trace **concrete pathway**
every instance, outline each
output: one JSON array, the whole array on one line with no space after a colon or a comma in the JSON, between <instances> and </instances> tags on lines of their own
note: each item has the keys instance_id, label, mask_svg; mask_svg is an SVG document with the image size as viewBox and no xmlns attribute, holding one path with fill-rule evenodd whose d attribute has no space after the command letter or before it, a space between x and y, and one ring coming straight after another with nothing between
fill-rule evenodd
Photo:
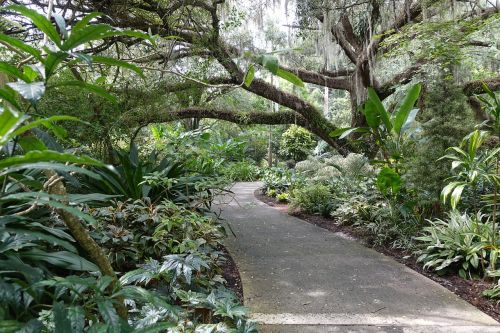
<instances>
[{"instance_id":1,"label":"concrete pathway","mask_svg":"<svg viewBox=\"0 0 500 333\"><path fill-rule=\"evenodd\" d=\"M228 204L220 206L223 210L222 217L227 220L236 236L230 235L226 242L227 247L239 267L244 291L245 305L250 308L253 318L260 323L261 332L287 333L328 332L408 332L429 333L436 332L459 333L479 333L500 332L500 325L491 318L438 284L391 259L354 241L315 226L274 209L256 199L252 193L262 184L254 183L237 183L232 189L236 198Z\"/></svg>"}]
</instances>

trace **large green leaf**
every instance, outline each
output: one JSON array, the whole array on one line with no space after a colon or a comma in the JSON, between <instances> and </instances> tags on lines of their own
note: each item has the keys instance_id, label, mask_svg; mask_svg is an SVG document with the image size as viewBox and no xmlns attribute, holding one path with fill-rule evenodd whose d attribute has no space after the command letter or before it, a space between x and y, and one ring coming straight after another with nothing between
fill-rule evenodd
<instances>
[{"instance_id":1,"label":"large green leaf","mask_svg":"<svg viewBox=\"0 0 500 333\"><path fill-rule=\"evenodd\" d=\"M21 125L23 121L27 119L27 116L19 112L13 111L8 108L4 109L0 108L0 146L4 145L11 137L12 133Z\"/></svg>"},{"instance_id":2,"label":"large green leaf","mask_svg":"<svg viewBox=\"0 0 500 333\"><path fill-rule=\"evenodd\" d=\"M30 79L20 70L16 67L9 64L5 62L0 62L0 72L6 73L7 74L15 78L26 82L30 82Z\"/></svg>"},{"instance_id":3,"label":"large green leaf","mask_svg":"<svg viewBox=\"0 0 500 333\"><path fill-rule=\"evenodd\" d=\"M20 127L11 134L10 138L20 135L32 129L42 125L48 128L52 128L51 126L53 122L62 121L76 121L81 122L85 124L89 124L83 121L78 118L71 116L60 115L56 115L48 118L43 118L32 121L29 123Z\"/></svg>"},{"instance_id":4,"label":"large green leaf","mask_svg":"<svg viewBox=\"0 0 500 333\"><path fill-rule=\"evenodd\" d=\"M68 53L64 52L49 52L48 56L44 62L45 72L45 76L47 80L52 76L56 69L59 64L69 56Z\"/></svg>"},{"instance_id":5,"label":"large green leaf","mask_svg":"<svg viewBox=\"0 0 500 333\"><path fill-rule=\"evenodd\" d=\"M377 177L377 186L380 191L385 194L396 194L400 189L402 185L402 181L400 175L396 171L388 167L382 169Z\"/></svg>"},{"instance_id":6,"label":"large green leaf","mask_svg":"<svg viewBox=\"0 0 500 333\"><path fill-rule=\"evenodd\" d=\"M53 170L58 172L75 173L79 173L87 176L93 179L98 179L96 180L102 181L102 177L98 174L88 169L77 166L69 165L53 162L37 162L31 163L21 164L9 167L5 169L0 169L0 177L9 174L18 172L22 170Z\"/></svg>"},{"instance_id":7,"label":"large green leaf","mask_svg":"<svg viewBox=\"0 0 500 333\"><path fill-rule=\"evenodd\" d=\"M104 34L113 30L112 26L105 24L96 24L92 25L88 25L77 30L73 30L69 37L61 46L61 50L68 51L79 46L94 40L98 40L103 38Z\"/></svg>"},{"instance_id":8,"label":"large green leaf","mask_svg":"<svg viewBox=\"0 0 500 333\"><path fill-rule=\"evenodd\" d=\"M369 100L373 103L373 106L379 115L389 133L392 129L392 125L389 114L386 110L376 92L373 88L369 87L368 90L368 96Z\"/></svg>"},{"instance_id":9,"label":"large green leaf","mask_svg":"<svg viewBox=\"0 0 500 333\"><path fill-rule=\"evenodd\" d=\"M15 11L30 19L37 28L47 35L48 38L58 46L62 45L61 44L61 40L59 35L57 31L50 21L46 17L35 10L29 8L24 6L18 5L12 5L5 8L9 10Z\"/></svg>"},{"instance_id":10,"label":"large green leaf","mask_svg":"<svg viewBox=\"0 0 500 333\"><path fill-rule=\"evenodd\" d=\"M94 12L85 16L73 26L72 31L75 32L84 28L89 24L91 20L100 16L102 16L102 13L98 12Z\"/></svg>"},{"instance_id":11,"label":"large green leaf","mask_svg":"<svg viewBox=\"0 0 500 333\"><path fill-rule=\"evenodd\" d=\"M71 333L79 333L83 332L85 325L85 310L80 306L71 306L67 308L67 317L71 324Z\"/></svg>"},{"instance_id":12,"label":"large green leaf","mask_svg":"<svg viewBox=\"0 0 500 333\"><path fill-rule=\"evenodd\" d=\"M67 81L59 82L53 85L50 86L52 87L69 86L76 86L89 91L112 102L113 103L117 103L117 98L114 96L108 93L104 88L81 81L75 80L71 80L73 81Z\"/></svg>"},{"instance_id":13,"label":"large green leaf","mask_svg":"<svg viewBox=\"0 0 500 333\"><path fill-rule=\"evenodd\" d=\"M257 62L272 73L276 75L279 68L278 61L278 59L274 56L266 54L262 55L257 58Z\"/></svg>"},{"instance_id":14,"label":"large green leaf","mask_svg":"<svg viewBox=\"0 0 500 333\"><path fill-rule=\"evenodd\" d=\"M0 33L0 42L2 42L19 50L27 53L34 57L36 59L40 61L42 60L41 53L40 51L16 38L11 37L6 35L2 33Z\"/></svg>"},{"instance_id":15,"label":"large green leaf","mask_svg":"<svg viewBox=\"0 0 500 333\"><path fill-rule=\"evenodd\" d=\"M397 110L394 115L394 130L397 134L401 134L401 130L403 126L407 121L412 110L420 94L421 88L421 84L416 84L410 88L405 97L402 103Z\"/></svg>"},{"instance_id":16,"label":"large green leaf","mask_svg":"<svg viewBox=\"0 0 500 333\"><path fill-rule=\"evenodd\" d=\"M367 100L364 105L363 109L366 121L369 127L373 129L377 129L380 126L381 120L380 114L378 110L372 100Z\"/></svg>"},{"instance_id":17,"label":"large green leaf","mask_svg":"<svg viewBox=\"0 0 500 333\"><path fill-rule=\"evenodd\" d=\"M339 128L335 130L330 133L330 136L335 137L339 137L339 139L343 139L349 136L350 134L355 133L365 133L369 132L369 129L364 127L356 127L352 128L351 127L347 128Z\"/></svg>"},{"instance_id":18,"label":"large green leaf","mask_svg":"<svg viewBox=\"0 0 500 333\"><path fill-rule=\"evenodd\" d=\"M22 108L21 107L16 99L16 96L12 89L0 89L0 98L8 103L17 110L19 110Z\"/></svg>"},{"instance_id":19,"label":"large green leaf","mask_svg":"<svg viewBox=\"0 0 500 333\"><path fill-rule=\"evenodd\" d=\"M44 95L45 91L45 83L41 81L29 83L19 81L15 82L10 82L6 84L19 93L23 97L27 100L34 104Z\"/></svg>"},{"instance_id":20,"label":"large green leaf","mask_svg":"<svg viewBox=\"0 0 500 333\"><path fill-rule=\"evenodd\" d=\"M290 82L295 85L300 87L304 87L304 83L303 82L299 77L292 73L288 71L278 68L275 74L280 77Z\"/></svg>"},{"instance_id":21,"label":"large green leaf","mask_svg":"<svg viewBox=\"0 0 500 333\"><path fill-rule=\"evenodd\" d=\"M67 163L73 163L85 165L104 166L104 163L89 157L85 156L78 156L71 154L46 150L44 151L31 151L24 155L20 155L7 158L0 160L0 170L8 167L15 166L23 164L29 164L37 162L42 162L53 161Z\"/></svg>"},{"instance_id":22,"label":"large green leaf","mask_svg":"<svg viewBox=\"0 0 500 333\"><path fill-rule=\"evenodd\" d=\"M254 78L255 74L255 68L253 64L250 64L247 72L244 78L244 83L246 87L249 87L251 84Z\"/></svg>"},{"instance_id":23,"label":"large green leaf","mask_svg":"<svg viewBox=\"0 0 500 333\"><path fill-rule=\"evenodd\" d=\"M119 333L120 331L120 318L117 313L113 305L112 301L108 299L103 299L105 300L101 300L97 301L97 305L100 313L105 322L109 325L111 329L111 333Z\"/></svg>"},{"instance_id":24,"label":"large green leaf","mask_svg":"<svg viewBox=\"0 0 500 333\"><path fill-rule=\"evenodd\" d=\"M54 324L55 326L54 333L65 333L72 332L71 322L70 321L68 317L66 306L61 302L57 302L53 307Z\"/></svg>"},{"instance_id":25,"label":"large green leaf","mask_svg":"<svg viewBox=\"0 0 500 333\"><path fill-rule=\"evenodd\" d=\"M98 56L93 56L92 59L93 62L114 66L122 67L133 71L143 78L145 78L142 70L138 67L128 62L108 57Z\"/></svg>"},{"instance_id":26,"label":"large green leaf","mask_svg":"<svg viewBox=\"0 0 500 333\"><path fill-rule=\"evenodd\" d=\"M53 265L59 267L66 269L81 271L94 272L99 271L99 268L94 264L82 257L74 253L66 251L48 252L37 249L31 249L24 252L22 257L36 261L44 261Z\"/></svg>"}]
</instances>

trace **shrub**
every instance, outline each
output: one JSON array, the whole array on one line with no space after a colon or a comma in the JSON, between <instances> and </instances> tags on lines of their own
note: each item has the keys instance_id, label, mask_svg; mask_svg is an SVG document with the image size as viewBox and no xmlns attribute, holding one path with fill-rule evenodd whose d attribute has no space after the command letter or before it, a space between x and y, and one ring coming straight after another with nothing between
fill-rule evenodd
<instances>
[{"instance_id":1,"label":"shrub","mask_svg":"<svg viewBox=\"0 0 500 333\"><path fill-rule=\"evenodd\" d=\"M281 138L280 145L280 152L285 158L292 159L295 161L300 161L304 160L311 151L316 145L316 141L311 133L305 129L295 125L292 125L288 130L284 132Z\"/></svg>"},{"instance_id":2,"label":"shrub","mask_svg":"<svg viewBox=\"0 0 500 333\"><path fill-rule=\"evenodd\" d=\"M276 190L277 193L281 193L286 192L290 189L298 186L303 183L303 179L291 170L278 167L274 167L272 168L264 169L261 174L261 179L264 183L263 192L265 193L270 190Z\"/></svg>"},{"instance_id":3,"label":"shrub","mask_svg":"<svg viewBox=\"0 0 500 333\"><path fill-rule=\"evenodd\" d=\"M259 172L259 168L253 164L246 161L240 161L242 162L231 163L226 166L222 168L221 173L231 181L253 181L257 179Z\"/></svg>"},{"instance_id":4,"label":"shrub","mask_svg":"<svg viewBox=\"0 0 500 333\"><path fill-rule=\"evenodd\" d=\"M289 194L285 192L286 193L281 193L276 196L277 201L282 202L288 202L289 200Z\"/></svg>"},{"instance_id":5,"label":"shrub","mask_svg":"<svg viewBox=\"0 0 500 333\"><path fill-rule=\"evenodd\" d=\"M490 239L492 224L484 221L484 217L480 214L474 215L462 214L455 211L450 213L447 221L439 220L429 221L431 226L424 228L424 235L416 239L423 243L424 249L418 252L420 254L418 261L424 263L424 268L430 268L441 274L458 271L459 275L464 278L468 278L476 276L483 276L487 267L493 265L492 270L496 269L496 258L499 244L491 244Z\"/></svg>"},{"instance_id":6,"label":"shrub","mask_svg":"<svg viewBox=\"0 0 500 333\"><path fill-rule=\"evenodd\" d=\"M293 190L291 199L291 204L292 208L296 208L307 213L320 214L324 216L328 216L332 208L333 203L332 200L332 195L329 188L327 186L320 184L315 184L308 186Z\"/></svg>"}]
</instances>

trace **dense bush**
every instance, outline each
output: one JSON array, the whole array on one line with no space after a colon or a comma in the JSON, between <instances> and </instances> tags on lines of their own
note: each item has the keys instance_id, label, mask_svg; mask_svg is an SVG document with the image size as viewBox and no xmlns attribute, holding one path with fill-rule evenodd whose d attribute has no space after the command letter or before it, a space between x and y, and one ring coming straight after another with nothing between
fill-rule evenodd
<instances>
[{"instance_id":1,"label":"dense bush","mask_svg":"<svg viewBox=\"0 0 500 333\"><path fill-rule=\"evenodd\" d=\"M223 166L221 171L222 175L226 177L231 181L253 181L257 179L259 175L259 168L253 164L249 162L245 161L240 161L242 162L237 162L228 164L227 166Z\"/></svg>"},{"instance_id":2,"label":"dense bush","mask_svg":"<svg viewBox=\"0 0 500 333\"><path fill-rule=\"evenodd\" d=\"M291 207L308 213L319 214L324 216L328 216L331 211L333 205L332 200L332 195L330 191L329 187L321 184L313 184L300 188L296 189L291 192Z\"/></svg>"},{"instance_id":3,"label":"dense bush","mask_svg":"<svg viewBox=\"0 0 500 333\"><path fill-rule=\"evenodd\" d=\"M310 132L305 129L295 125L292 125L288 130L284 132L281 138L280 145L280 154L287 159L291 159L297 162L303 160L310 154L312 149L316 146L316 141Z\"/></svg>"}]
</instances>

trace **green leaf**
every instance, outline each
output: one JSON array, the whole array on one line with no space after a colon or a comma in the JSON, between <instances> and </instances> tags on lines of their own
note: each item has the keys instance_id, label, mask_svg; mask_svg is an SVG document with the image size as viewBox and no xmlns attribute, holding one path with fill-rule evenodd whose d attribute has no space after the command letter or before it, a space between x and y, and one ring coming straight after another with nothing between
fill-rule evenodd
<instances>
[{"instance_id":1,"label":"green leaf","mask_svg":"<svg viewBox=\"0 0 500 333\"><path fill-rule=\"evenodd\" d=\"M43 142L41 141L36 137L32 135L27 135L29 136L24 136L19 139L18 142L20 146L21 146L24 152L27 152L35 150L42 151L47 149L47 148Z\"/></svg>"},{"instance_id":2,"label":"green leaf","mask_svg":"<svg viewBox=\"0 0 500 333\"><path fill-rule=\"evenodd\" d=\"M53 116L48 118L44 118L33 121L25 125L20 127L16 130L10 135L10 138L20 135L32 129L41 125L42 125L50 129L52 129L52 125L54 122L61 121L77 121L85 124L89 124L77 118L72 116L59 115L57 116Z\"/></svg>"},{"instance_id":3,"label":"green leaf","mask_svg":"<svg viewBox=\"0 0 500 333\"><path fill-rule=\"evenodd\" d=\"M402 185L402 181L400 175L396 171L388 167L384 167L380 172L377 178L377 186L382 193L386 194L390 193L395 194L399 191Z\"/></svg>"},{"instance_id":4,"label":"green leaf","mask_svg":"<svg viewBox=\"0 0 500 333\"><path fill-rule=\"evenodd\" d=\"M383 122L388 132L392 131L392 123L391 123L389 114L386 110L378 96L376 92L373 88L369 87L368 90L368 96L369 100L373 103L373 106Z\"/></svg>"},{"instance_id":5,"label":"green leaf","mask_svg":"<svg viewBox=\"0 0 500 333\"><path fill-rule=\"evenodd\" d=\"M48 252L36 249L31 249L23 252L23 258L29 259L35 261L43 261L51 264L55 266L67 269L80 271L95 272L99 271L99 268L94 264L82 257L74 253L66 251Z\"/></svg>"},{"instance_id":6,"label":"green leaf","mask_svg":"<svg viewBox=\"0 0 500 333\"><path fill-rule=\"evenodd\" d=\"M0 320L0 332L5 333L14 333L21 329L23 327L23 323L13 320Z\"/></svg>"},{"instance_id":7,"label":"green leaf","mask_svg":"<svg viewBox=\"0 0 500 333\"><path fill-rule=\"evenodd\" d=\"M68 37L68 33L65 20L63 16L59 14L54 14L53 16L56 23L58 27L64 38L66 38Z\"/></svg>"},{"instance_id":8,"label":"green leaf","mask_svg":"<svg viewBox=\"0 0 500 333\"><path fill-rule=\"evenodd\" d=\"M6 35L2 33L0 33L0 41L17 49L25 52L29 54L35 58L36 59L40 61L42 60L41 53L39 50L27 44L16 38L11 37Z\"/></svg>"},{"instance_id":9,"label":"green leaf","mask_svg":"<svg viewBox=\"0 0 500 333\"><path fill-rule=\"evenodd\" d=\"M372 100L367 100L364 105L364 109L363 109L366 121L369 127L373 129L377 129L380 125L381 121L381 118L379 113Z\"/></svg>"},{"instance_id":10,"label":"green leaf","mask_svg":"<svg viewBox=\"0 0 500 333\"><path fill-rule=\"evenodd\" d=\"M262 55L257 58L257 62L272 73L276 75L279 68L278 61L278 59L277 58L271 55L263 54L265 55Z\"/></svg>"},{"instance_id":11,"label":"green leaf","mask_svg":"<svg viewBox=\"0 0 500 333\"><path fill-rule=\"evenodd\" d=\"M300 87L304 87L304 83L303 82L299 77L292 73L288 71L278 68L275 74L280 77L290 82L295 85Z\"/></svg>"},{"instance_id":12,"label":"green leaf","mask_svg":"<svg viewBox=\"0 0 500 333\"><path fill-rule=\"evenodd\" d=\"M172 323L164 322L157 322L157 323L141 328L136 328L134 329L134 333L155 333L168 330L170 328L176 327L177 325Z\"/></svg>"},{"instance_id":13,"label":"green leaf","mask_svg":"<svg viewBox=\"0 0 500 333\"><path fill-rule=\"evenodd\" d=\"M9 64L5 62L0 62L0 72L3 72L17 79L19 79L25 82L30 82L31 80L20 70L16 67Z\"/></svg>"},{"instance_id":14,"label":"green leaf","mask_svg":"<svg viewBox=\"0 0 500 333\"><path fill-rule=\"evenodd\" d=\"M15 82L10 82L6 84L17 92L23 97L27 100L34 104L44 95L45 91L45 86L44 82L40 81L31 83L27 83L20 81Z\"/></svg>"},{"instance_id":15,"label":"green leaf","mask_svg":"<svg viewBox=\"0 0 500 333\"><path fill-rule=\"evenodd\" d=\"M463 184L456 186L453 190L453 191L451 195L450 202L452 209L456 209L457 206L461 198L462 193L466 185L467 184Z\"/></svg>"},{"instance_id":16,"label":"green leaf","mask_svg":"<svg viewBox=\"0 0 500 333\"><path fill-rule=\"evenodd\" d=\"M85 16L79 21L75 24L71 30L74 32L82 29L88 25L92 19L96 18L103 15L102 13L98 12L93 12Z\"/></svg>"},{"instance_id":17,"label":"green leaf","mask_svg":"<svg viewBox=\"0 0 500 333\"><path fill-rule=\"evenodd\" d=\"M330 133L330 136L335 137L339 137L339 139L343 139L353 133L367 133L368 129L364 127L356 127L352 128L348 127L350 128L339 128L335 130Z\"/></svg>"},{"instance_id":18,"label":"green leaf","mask_svg":"<svg viewBox=\"0 0 500 333\"><path fill-rule=\"evenodd\" d=\"M104 300L97 301L97 305L99 310L99 312L104 320L109 326L110 324L111 332L113 332L120 333L120 318L116 312L116 311L111 300L107 299L106 299Z\"/></svg>"},{"instance_id":19,"label":"green leaf","mask_svg":"<svg viewBox=\"0 0 500 333\"><path fill-rule=\"evenodd\" d=\"M18 110L22 109L16 99L15 95L13 93L9 92L13 90L0 89L0 99L1 99L7 102L11 105Z\"/></svg>"},{"instance_id":20,"label":"green leaf","mask_svg":"<svg viewBox=\"0 0 500 333\"><path fill-rule=\"evenodd\" d=\"M133 71L139 75L140 77L145 78L145 77L142 70L138 67L132 64L125 61L120 60L108 57L98 56L93 56L92 58L93 62L98 63L114 66L122 67Z\"/></svg>"},{"instance_id":21,"label":"green leaf","mask_svg":"<svg viewBox=\"0 0 500 333\"><path fill-rule=\"evenodd\" d=\"M37 28L47 35L48 38L58 46L62 45L61 44L61 40L59 35L57 31L50 21L43 15L36 11L27 7L19 5L12 5L5 8L9 10L15 11L30 19Z\"/></svg>"},{"instance_id":22,"label":"green leaf","mask_svg":"<svg viewBox=\"0 0 500 333\"><path fill-rule=\"evenodd\" d=\"M67 317L67 311L66 306L61 302L57 302L53 307L54 322L55 328L54 333L65 333L72 332L70 320Z\"/></svg>"},{"instance_id":23,"label":"green leaf","mask_svg":"<svg viewBox=\"0 0 500 333\"><path fill-rule=\"evenodd\" d=\"M68 57L68 54L65 52L49 52L49 53L44 63L46 80L48 80L55 71L55 70L60 63Z\"/></svg>"},{"instance_id":24,"label":"green leaf","mask_svg":"<svg viewBox=\"0 0 500 333\"><path fill-rule=\"evenodd\" d=\"M61 45L61 50L68 51L74 48L94 40L98 40L103 38L104 34L114 29L110 25L106 24L95 24L83 27L77 30L73 30L70 35L68 39Z\"/></svg>"},{"instance_id":25,"label":"green leaf","mask_svg":"<svg viewBox=\"0 0 500 333\"><path fill-rule=\"evenodd\" d=\"M28 117L21 113L11 110L7 108L3 109L0 108L0 147L6 143L10 138L11 134L21 125L23 121Z\"/></svg>"},{"instance_id":26,"label":"green leaf","mask_svg":"<svg viewBox=\"0 0 500 333\"><path fill-rule=\"evenodd\" d=\"M7 158L0 160L0 169L18 165L39 162L44 162L53 161L67 163L73 163L85 165L103 166L105 165L101 162L92 158L84 156L78 156L71 154L67 153L63 153L52 151L47 150L43 151L30 151L24 155L20 155Z\"/></svg>"},{"instance_id":27,"label":"green leaf","mask_svg":"<svg viewBox=\"0 0 500 333\"><path fill-rule=\"evenodd\" d=\"M116 97L110 94L104 89L98 86L87 83L82 81L74 80L72 81L66 81L57 83L53 85L51 85L51 89L52 87L71 86L76 86L89 91L112 102L116 104L118 102Z\"/></svg>"},{"instance_id":28,"label":"green leaf","mask_svg":"<svg viewBox=\"0 0 500 333\"><path fill-rule=\"evenodd\" d=\"M67 310L68 318L71 324L72 329L71 333L79 333L83 332L85 324L85 313L84 309L80 306L71 306L67 308Z\"/></svg>"},{"instance_id":29,"label":"green leaf","mask_svg":"<svg viewBox=\"0 0 500 333\"><path fill-rule=\"evenodd\" d=\"M31 319L31 320L27 322L25 326L20 329L21 330L16 331L16 333L41 333L44 327L42 323L39 320L35 319ZM0 332L4 332L1 328L0 326Z\"/></svg>"},{"instance_id":30,"label":"green leaf","mask_svg":"<svg viewBox=\"0 0 500 333\"><path fill-rule=\"evenodd\" d=\"M251 84L254 78L255 74L255 68L253 64L250 64L244 79L244 83L246 87L249 87Z\"/></svg>"},{"instance_id":31,"label":"green leaf","mask_svg":"<svg viewBox=\"0 0 500 333\"><path fill-rule=\"evenodd\" d=\"M58 163L52 162L34 162L32 163L23 163L12 166L5 169L0 169L0 177L8 174L17 172L23 170L51 170L70 173L71 172L80 173L89 177L102 181L102 176L94 172L84 168L75 166Z\"/></svg>"},{"instance_id":32,"label":"green leaf","mask_svg":"<svg viewBox=\"0 0 500 333\"><path fill-rule=\"evenodd\" d=\"M421 89L421 84L417 84L410 88L404 99L402 103L397 110L394 115L394 130L397 134L401 134L401 130L403 126L407 121L411 111L413 108L416 102L419 97Z\"/></svg>"}]
</instances>

